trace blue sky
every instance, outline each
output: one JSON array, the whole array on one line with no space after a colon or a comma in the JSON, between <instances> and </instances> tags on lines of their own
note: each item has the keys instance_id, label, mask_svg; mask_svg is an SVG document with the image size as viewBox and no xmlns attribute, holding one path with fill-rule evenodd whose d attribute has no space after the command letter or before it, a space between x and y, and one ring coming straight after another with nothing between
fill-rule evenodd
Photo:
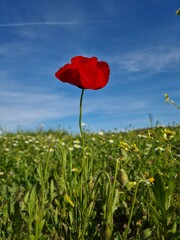
<instances>
[{"instance_id":1,"label":"blue sky","mask_svg":"<svg viewBox=\"0 0 180 240\"><path fill-rule=\"evenodd\" d=\"M80 0L33 0L29 1L15 0L0 0L0 127L6 131L13 131L20 127L24 129L34 130L43 124L47 128L63 128L78 132L79 99L81 90L74 86L60 82L54 77L54 73L74 56L79 55L90 57L94 56L109 63L111 71L109 83L105 88L97 91L89 90L85 91L83 106L83 121L91 131L108 130L118 129L123 130L131 126L135 128L141 128L149 126L149 113L153 118L154 124L158 121L163 125L179 123L179 110L164 102L164 94L168 93L173 100L180 104L180 17L175 14L176 10L180 7L180 2L176 0L148 0L144 1L136 0L98 0L94 1Z\"/></svg>"}]
</instances>

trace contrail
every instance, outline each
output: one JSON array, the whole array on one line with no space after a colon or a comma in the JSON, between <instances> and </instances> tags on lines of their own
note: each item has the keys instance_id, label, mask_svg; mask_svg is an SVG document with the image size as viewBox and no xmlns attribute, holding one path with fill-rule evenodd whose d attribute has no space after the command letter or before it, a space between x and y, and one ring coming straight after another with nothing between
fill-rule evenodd
<instances>
[{"instance_id":1,"label":"contrail","mask_svg":"<svg viewBox=\"0 0 180 240\"><path fill-rule=\"evenodd\" d=\"M82 24L82 22L80 21L65 21L61 22L57 21L52 21L54 22L28 22L12 23L0 23L0 27L17 27L32 26L36 26L51 25L71 25Z\"/></svg>"}]
</instances>

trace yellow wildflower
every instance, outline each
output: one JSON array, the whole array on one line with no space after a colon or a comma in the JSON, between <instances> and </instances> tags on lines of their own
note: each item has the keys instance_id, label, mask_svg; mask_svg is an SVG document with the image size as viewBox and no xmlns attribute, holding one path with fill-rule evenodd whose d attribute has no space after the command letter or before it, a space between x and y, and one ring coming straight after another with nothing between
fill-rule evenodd
<instances>
[{"instance_id":1,"label":"yellow wildflower","mask_svg":"<svg viewBox=\"0 0 180 240\"><path fill-rule=\"evenodd\" d=\"M152 177L151 177L148 179L150 183L152 183L156 180Z\"/></svg>"},{"instance_id":2,"label":"yellow wildflower","mask_svg":"<svg viewBox=\"0 0 180 240\"><path fill-rule=\"evenodd\" d=\"M148 130L148 138L154 139L154 131L152 130Z\"/></svg>"},{"instance_id":3,"label":"yellow wildflower","mask_svg":"<svg viewBox=\"0 0 180 240\"><path fill-rule=\"evenodd\" d=\"M133 144L132 145L130 150L134 152L139 152L139 150L136 144L135 143Z\"/></svg>"},{"instance_id":4,"label":"yellow wildflower","mask_svg":"<svg viewBox=\"0 0 180 240\"><path fill-rule=\"evenodd\" d=\"M138 184L134 181L130 181L129 184L131 187L134 187Z\"/></svg>"},{"instance_id":5,"label":"yellow wildflower","mask_svg":"<svg viewBox=\"0 0 180 240\"><path fill-rule=\"evenodd\" d=\"M167 129L163 129L162 132L163 134L163 138L168 141L169 140L170 140L174 137L176 133L174 131Z\"/></svg>"},{"instance_id":6,"label":"yellow wildflower","mask_svg":"<svg viewBox=\"0 0 180 240\"><path fill-rule=\"evenodd\" d=\"M71 172L78 172L78 169L77 168L73 168L72 167Z\"/></svg>"},{"instance_id":7,"label":"yellow wildflower","mask_svg":"<svg viewBox=\"0 0 180 240\"><path fill-rule=\"evenodd\" d=\"M119 148L121 148L125 150L125 151L129 151L130 149L130 148L129 144L124 141L121 141L119 144Z\"/></svg>"}]
</instances>

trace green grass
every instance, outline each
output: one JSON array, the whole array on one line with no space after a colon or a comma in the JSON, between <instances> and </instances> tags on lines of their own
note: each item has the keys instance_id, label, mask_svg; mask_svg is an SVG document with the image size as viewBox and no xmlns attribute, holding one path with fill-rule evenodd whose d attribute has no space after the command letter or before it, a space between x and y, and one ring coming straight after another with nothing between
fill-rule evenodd
<instances>
[{"instance_id":1,"label":"green grass","mask_svg":"<svg viewBox=\"0 0 180 240\"><path fill-rule=\"evenodd\" d=\"M4 240L21 239L41 240L50 239L77 239L81 240L86 239L92 240L97 239L136 239L173 240L180 239L178 230L180 218L179 205L179 160L180 126L164 128L160 127L123 132L104 132L98 133L84 132L83 145L81 135L71 135L64 131L48 131L26 132L20 131L15 134L5 133L0 135L0 239Z\"/></svg>"}]
</instances>

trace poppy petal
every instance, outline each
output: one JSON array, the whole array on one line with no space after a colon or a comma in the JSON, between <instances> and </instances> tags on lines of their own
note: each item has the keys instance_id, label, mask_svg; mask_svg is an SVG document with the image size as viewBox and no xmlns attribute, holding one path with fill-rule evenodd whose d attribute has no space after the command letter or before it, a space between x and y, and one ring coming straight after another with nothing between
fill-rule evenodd
<instances>
[{"instance_id":1,"label":"poppy petal","mask_svg":"<svg viewBox=\"0 0 180 240\"><path fill-rule=\"evenodd\" d=\"M95 57L88 58L86 57L80 56L76 56L71 59L71 63L69 64L65 64L64 67L60 68L55 74L56 77L63 82L66 82L74 85L83 89L89 89L96 90L102 88L108 83L110 72L109 66L106 62L100 61Z\"/></svg>"}]
</instances>

